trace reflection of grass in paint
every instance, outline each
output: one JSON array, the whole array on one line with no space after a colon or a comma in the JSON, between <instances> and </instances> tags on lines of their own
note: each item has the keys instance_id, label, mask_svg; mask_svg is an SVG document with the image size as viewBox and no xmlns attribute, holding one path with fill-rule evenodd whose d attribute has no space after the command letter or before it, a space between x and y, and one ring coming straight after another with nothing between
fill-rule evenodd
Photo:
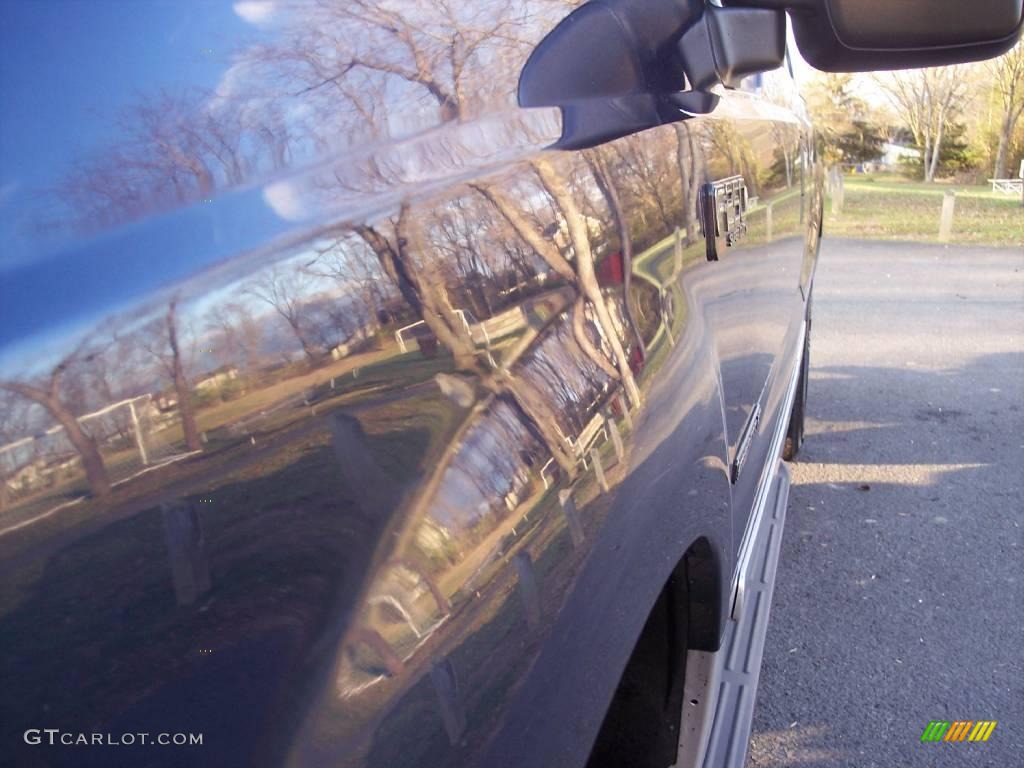
<instances>
[{"instance_id":1,"label":"reflection of grass in paint","mask_svg":"<svg viewBox=\"0 0 1024 768\"><path fill-rule=\"evenodd\" d=\"M285 607L291 616L319 622L328 603L330 582L338 578L343 562L350 521L330 452L319 435L311 437L260 463L260 482L227 482L216 491L217 503L203 514L213 584L208 611L175 608L159 512L153 509L111 524L54 555L32 583L21 583L12 595L5 586L2 601L7 611L0 623L0 637L4 637L5 701L19 703L0 717L8 739L38 715L44 702L53 716L70 723L101 724L162 685L193 673L196 639L226 650L261 632L261 617L280 616ZM67 669L77 670L69 681Z\"/></svg>"},{"instance_id":2,"label":"reflection of grass in paint","mask_svg":"<svg viewBox=\"0 0 1024 768\"><path fill-rule=\"evenodd\" d=\"M201 513L213 587L207 598L191 608L175 608L159 510L153 508L115 522L18 572L20 579L0 582L0 638L6 695L0 705L0 738L11 738L39 717L45 702L48 716L90 727L99 726L170 682L199 674L203 660L195 653L197 642L229 652L280 629L280 617L286 615L304 642L311 642L340 589L355 590L354 582L340 587L343 578L358 579L354 565L370 555L375 522L356 513L338 469L326 424L322 422L201 488L188 498L214 499ZM408 478L432 442L450 432L452 411L442 397L419 398L380 405L365 424L369 449L388 473ZM289 648L298 655L306 651L294 644Z\"/></svg>"},{"instance_id":3,"label":"reflection of grass in paint","mask_svg":"<svg viewBox=\"0 0 1024 768\"><path fill-rule=\"evenodd\" d=\"M673 233L633 258L633 273L658 286L666 286L675 276L675 236ZM685 230L680 230L680 235L684 239L681 263L682 269L697 260L704 257L705 247L703 238L699 235L689 246L685 245Z\"/></svg>"},{"instance_id":4,"label":"reflection of grass in paint","mask_svg":"<svg viewBox=\"0 0 1024 768\"><path fill-rule=\"evenodd\" d=\"M659 275L658 264L666 258L671 262L675 237L674 232L640 253L634 255L632 262L632 271L638 275L657 285L661 285L662 279Z\"/></svg>"},{"instance_id":5,"label":"reflection of grass in paint","mask_svg":"<svg viewBox=\"0 0 1024 768\"><path fill-rule=\"evenodd\" d=\"M639 378L639 382L647 391L653 385L659 371L669 359L670 353L673 346L663 326L659 331L647 353L647 358ZM675 283L670 290L675 302L675 312L670 329L675 343L679 344L682 339L688 319L688 308L683 293Z\"/></svg>"},{"instance_id":6,"label":"reflection of grass in paint","mask_svg":"<svg viewBox=\"0 0 1024 768\"><path fill-rule=\"evenodd\" d=\"M242 430L224 429L224 424L236 421L239 414L250 414L257 403L271 407L269 392L273 394L273 402L279 404L282 393L312 394L314 400L325 398L324 402L316 402L319 415L338 405L352 403L355 398L386 392L394 392L432 378L437 372L452 370L452 357L440 353L436 358L425 358L415 350L403 355L389 357L360 369L357 377L352 376L350 364L346 377L335 378L335 390L330 390L329 368L273 385L269 388L200 412L198 419L200 429L207 431L208 441L203 454L185 461L157 468L116 490L110 499L99 500L89 499L22 529L31 540L45 538L60 528L67 528L95 516L99 511L154 492L160 488L197 474L209 472L241 455L252 452L250 437L255 438L257 450L269 438L278 439L279 432L309 424L312 413L301 400L289 402L247 422ZM75 476L40 495L34 496L4 510L2 527L34 518L62 502L87 496L88 488L78 469ZM136 455L131 451L123 451L111 458L108 466L114 479L130 473L121 467ZM161 434L160 441L175 440L172 430L182 431L179 424ZM324 380L311 391L308 387L311 375ZM4 551L6 542L0 537L0 556Z\"/></svg>"},{"instance_id":7,"label":"reflection of grass in paint","mask_svg":"<svg viewBox=\"0 0 1024 768\"><path fill-rule=\"evenodd\" d=\"M200 431L210 433L207 452L237 443L240 438L231 434L220 434L226 426L298 396L318 386L326 386L332 377L346 382L340 391L353 391L359 388L357 379L352 378L352 370L363 366L371 375L382 364L389 373L376 378L378 382L394 372L396 361L409 368L408 373L393 376L397 387L417 374L415 360L422 359L417 351L396 358L397 344L389 343L384 349L359 354L314 370L271 382L235 399L200 408L197 413L197 426ZM63 502L88 495L88 487L80 466L76 464L70 474L60 479L51 487L8 506L3 512L0 528L32 518ZM105 465L112 481L116 482L143 468L136 449L134 445L117 451L103 449ZM184 437L180 420L147 438L158 447L174 446L173 452L184 452ZM260 419L251 431L257 432L274 430L307 415L300 409L284 408L265 419ZM445 359L450 368L451 360L442 354L429 367L443 369ZM167 470L161 469L155 473L163 478Z\"/></svg>"},{"instance_id":8,"label":"reflection of grass in paint","mask_svg":"<svg viewBox=\"0 0 1024 768\"><path fill-rule=\"evenodd\" d=\"M437 699L425 667L414 672L422 676L400 696L399 702L376 730L366 763L372 766L455 766L472 762L499 720L539 650L543 638L582 567L587 548L574 549L558 508L555 493L547 494L529 514L538 521L529 533L525 532L509 556L524 549L530 551L542 596L549 598L542 604L542 629L529 628L510 564L496 573L474 615L465 618L457 636L450 636L445 643L452 650L438 654L448 659L457 673L468 723L460 746L451 747L441 719ZM591 537L599 523L588 509L581 511ZM509 641L514 635L520 642Z\"/></svg>"},{"instance_id":9,"label":"reflection of grass in paint","mask_svg":"<svg viewBox=\"0 0 1024 768\"><path fill-rule=\"evenodd\" d=\"M430 379L438 373L454 371L453 358L442 352L432 358L425 358L417 349L358 369L358 375L349 374L342 378L335 380L335 388L331 389L329 381L322 383L313 390L313 401L346 395L358 394L369 391L376 393L401 389Z\"/></svg>"}]
</instances>

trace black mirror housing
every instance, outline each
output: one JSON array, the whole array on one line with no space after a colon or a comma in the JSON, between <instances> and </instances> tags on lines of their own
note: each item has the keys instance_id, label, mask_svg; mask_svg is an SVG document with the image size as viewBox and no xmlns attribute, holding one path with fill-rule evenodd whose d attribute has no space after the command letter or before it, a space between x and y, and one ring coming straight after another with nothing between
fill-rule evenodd
<instances>
[{"instance_id":1,"label":"black mirror housing","mask_svg":"<svg viewBox=\"0 0 1024 768\"><path fill-rule=\"evenodd\" d=\"M719 101L714 86L738 87L743 77L781 67L785 52L785 13L781 10L725 8L690 0L591 0L570 13L537 45L520 73L517 101L523 107L560 106L564 129L556 146L565 149L581 149L659 125L712 111Z\"/></svg>"},{"instance_id":2,"label":"black mirror housing","mask_svg":"<svg viewBox=\"0 0 1024 768\"><path fill-rule=\"evenodd\" d=\"M784 8L790 12L796 42L801 54L815 68L830 72L852 72L948 65L991 58L1009 50L1021 36L1024 0L726 0L727 6Z\"/></svg>"},{"instance_id":3,"label":"black mirror housing","mask_svg":"<svg viewBox=\"0 0 1024 768\"><path fill-rule=\"evenodd\" d=\"M737 88L744 77L778 68L784 62L786 33L785 14L780 11L740 8L719 8L710 5L704 12L704 24L694 24L683 35L679 43L679 50L690 87L696 90L706 90L720 83L729 88Z\"/></svg>"}]
</instances>

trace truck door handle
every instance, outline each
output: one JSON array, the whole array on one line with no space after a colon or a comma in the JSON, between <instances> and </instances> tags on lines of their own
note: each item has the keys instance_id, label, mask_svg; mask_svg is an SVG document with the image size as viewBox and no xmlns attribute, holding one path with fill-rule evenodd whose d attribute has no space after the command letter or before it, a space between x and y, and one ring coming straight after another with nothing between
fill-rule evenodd
<instances>
[{"instance_id":1,"label":"truck door handle","mask_svg":"<svg viewBox=\"0 0 1024 768\"><path fill-rule=\"evenodd\" d=\"M745 218L747 207L747 189L742 175L735 175L716 181L703 184L700 188L698 198L698 216L705 239L706 249L706 257L709 262L719 261L719 247L732 247L745 236L747 229Z\"/></svg>"}]
</instances>

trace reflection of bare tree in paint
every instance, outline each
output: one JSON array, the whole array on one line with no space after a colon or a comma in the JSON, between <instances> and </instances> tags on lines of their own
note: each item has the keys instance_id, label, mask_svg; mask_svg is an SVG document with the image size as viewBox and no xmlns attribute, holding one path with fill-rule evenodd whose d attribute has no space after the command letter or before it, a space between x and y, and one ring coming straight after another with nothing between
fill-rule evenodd
<instances>
[{"instance_id":1,"label":"reflection of bare tree in paint","mask_svg":"<svg viewBox=\"0 0 1024 768\"><path fill-rule=\"evenodd\" d=\"M243 371L250 376L259 365L263 331L259 323L245 304L238 301L226 301L212 306L206 316L206 329L217 336L210 346L225 363L241 363Z\"/></svg>"},{"instance_id":2,"label":"reflection of bare tree in paint","mask_svg":"<svg viewBox=\"0 0 1024 768\"><path fill-rule=\"evenodd\" d=\"M0 380L1 388L37 403L63 428L67 437L80 459L91 493L95 498L109 495L111 488L109 477L96 440L80 425L66 399L62 388L69 376L73 377L78 374L77 368L89 358L84 341L78 348L55 365L47 375L32 383L10 380Z\"/></svg>"},{"instance_id":3,"label":"reflection of bare tree in paint","mask_svg":"<svg viewBox=\"0 0 1024 768\"><path fill-rule=\"evenodd\" d=\"M606 146L601 152L607 160L607 165L614 165L619 171L617 178L629 180L636 188L634 198L653 204L653 213L657 220L657 230L664 232L671 231L678 223L674 209L676 204L673 193L678 189L678 182L674 177L675 171L667 161L670 150L665 141L670 134L659 130L642 135L629 136Z\"/></svg>"},{"instance_id":4,"label":"reflection of bare tree in paint","mask_svg":"<svg viewBox=\"0 0 1024 768\"><path fill-rule=\"evenodd\" d=\"M478 370L478 364L472 339L464 321L450 304L443 281L432 267L429 259L415 259L410 251L411 241L409 205L403 204L398 215L376 225L362 224L355 225L354 230L371 248L383 270L410 306L434 334L452 353L457 368L464 370Z\"/></svg>"},{"instance_id":5,"label":"reflection of bare tree in paint","mask_svg":"<svg viewBox=\"0 0 1024 768\"><path fill-rule=\"evenodd\" d=\"M179 324L177 310L177 298L169 302L167 312L162 321L155 321L143 330L143 345L158 362L174 388L181 417L185 443L189 451L201 451L202 445L196 424L194 403L179 338Z\"/></svg>"},{"instance_id":6,"label":"reflection of bare tree in paint","mask_svg":"<svg viewBox=\"0 0 1024 768\"><path fill-rule=\"evenodd\" d=\"M564 180L549 161L537 160L533 165L544 187L556 204L564 217L568 236L573 248L577 284L594 309L606 341L612 350L620 379L632 404L637 407L640 402L640 395L625 352L617 333L595 273L593 256L588 233L581 213L572 193Z\"/></svg>"},{"instance_id":7,"label":"reflection of bare tree in paint","mask_svg":"<svg viewBox=\"0 0 1024 768\"><path fill-rule=\"evenodd\" d=\"M378 260L367 257L368 246L364 241L348 234L333 238L325 244L315 247L316 257L305 266L305 271L315 276L332 280L345 290L347 295L356 298L361 304L366 316L381 324L385 322L388 308L397 295Z\"/></svg>"},{"instance_id":8,"label":"reflection of bare tree in paint","mask_svg":"<svg viewBox=\"0 0 1024 768\"><path fill-rule=\"evenodd\" d=\"M211 197L216 190L236 186L257 172L282 168L287 160L290 137L279 112L270 104L258 114L245 110L212 108L213 95L196 89L180 93L162 92L145 94L137 102L112 120L117 128L118 142L79 159L53 191L69 212L71 225L78 231L92 231L123 223L153 211Z\"/></svg>"},{"instance_id":9,"label":"reflection of bare tree in paint","mask_svg":"<svg viewBox=\"0 0 1024 768\"><path fill-rule=\"evenodd\" d=\"M574 261L571 265L554 243L541 232L522 207L495 184L474 184L474 189L494 205L511 227L555 272L575 286L592 306L605 339L613 353L614 378L622 381L632 404L639 404L639 394L624 350L616 332L595 274L592 251L582 215L571 191L561 176L548 160L534 160L531 166L544 189L565 223L568 238L573 250ZM582 325L577 322L574 326L577 342L606 373L612 374L613 369L602 363L600 353L581 331Z\"/></svg>"},{"instance_id":10,"label":"reflection of bare tree in paint","mask_svg":"<svg viewBox=\"0 0 1024 768\"><path fill-rule=\"evenodd\" d=\"M296 269L287 269L283 266L274 266L264 271L248 283L245 290L250 295L269 305L285 322L299 343L308 362L312 365L316 364L321 356L306 325L304 314L307 276Z\"/></svg>"},{"instance_id":11,"label":"reflection of bare tree in paint","mask_svg":"<svg viewBox=\"0 0 1024 768\"><path fill-rule=\"evenodd\" d=\"M717 176L742 175L751 196L760 195L760 169L755 159L753 150L747 137L728 121L703 121L704 136L713 149L707 154L723 164L721 171L714 174Z\"/></svg>"},{"instance_id":12,"label":"reflection of bare tree in paint","mask_svg":"<svg viewBox=\"0 0 1024 768\"><path fill-rule=\"evenodd\" d=\"M579 434L600 398L611 377L591 360L589 356L574 341L570 318L562 318L554 323L550 330L517 367L517 374L552 403L556 421L563 433L571 436ZM594 333L588 328L584 333Z\"/></svg>"},{"instance_id":13,"label":"reflection of bare tree in paint","mask_svg":"<svg viewBox=\"0 0 1024 768\"><path fill-rule=\"evenodd\" d=\"M512 1L471 4L437 0L427 14L414 3L383 4L366 0L349 0L343 3L322 4L294 3L282 11L289 19L280 45L256 54L281 66L295 95L315 96L322 91L349 101L362 118L376 116L368 122L384 128L387 116L381 121L371 98L374 91L385 92L389 80L410 85L404 102L408 108L418 94L425 94L436 106L442 121L463 119L490 94L508 95L515 88L512 76L500 84L494 75L514 68L499 65L512 52L526 49L516 36L523 23L522 10ZM409 120L408 114L394 117ZM480 76L486 70L487 80Z\"/></svg>"}]
</instances>

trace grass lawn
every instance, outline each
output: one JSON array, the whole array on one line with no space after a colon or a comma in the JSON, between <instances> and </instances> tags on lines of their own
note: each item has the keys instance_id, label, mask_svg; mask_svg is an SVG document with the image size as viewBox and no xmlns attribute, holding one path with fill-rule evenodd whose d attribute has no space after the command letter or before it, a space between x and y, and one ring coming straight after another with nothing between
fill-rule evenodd
<instances>
[{"instance_id":1,"label":"grass lawn","mask_svg":"<svg viewBox=\"0 0 1024 768\"><path fill-rule=\"evenodd\" d=\"M336 606L341 583L352 595L386 516L372 517L359 509L358 497L340 470L326 419L281 434L271 450L251 452L246 444L213 476L187 478L175 495L195 501L203 498L203 532L212 586L203 600L185 608L175 604L159 510L153 505L123 518L111 503L133 504L126 491L108 500L88 502L16 534L24 545L50 525L70 526L82 510L104 525L8 572L0 582L0 676L9 695L0 705L0 736L7 742L45 712L88 731L164 688L173 697L173 681L207 678L205 696L217 698L217 670L244 666L245 648L280 636L290 638L280 650L284 657L302 647L301 626L319 628ZM368 407L362 415L366 449L391 477L409 477L434 445L446 445L461 415L437 392ZM198 654L201 647L217 649L223 662ZM233 680L245 677L235 668Z\"/></svg>"},{"instance_id":2,"label":"grass lawn","mask_svg":"<svg viewBox=\"0 0 1024 768\"><path fill-rule=\"evenodd\" d=\"M937 242L943 195L948 190L954 190L956 197L951 242L958 244L1024 246L1024 209L1019 196L992 192L989 186L972 186L937 183L928 184L907 180L895 175L876 174L845 176L845 203L841 214L832 213L831 198L826 203L824 230L825 236L924 241Z\"/></svg>"}]
</instances>

